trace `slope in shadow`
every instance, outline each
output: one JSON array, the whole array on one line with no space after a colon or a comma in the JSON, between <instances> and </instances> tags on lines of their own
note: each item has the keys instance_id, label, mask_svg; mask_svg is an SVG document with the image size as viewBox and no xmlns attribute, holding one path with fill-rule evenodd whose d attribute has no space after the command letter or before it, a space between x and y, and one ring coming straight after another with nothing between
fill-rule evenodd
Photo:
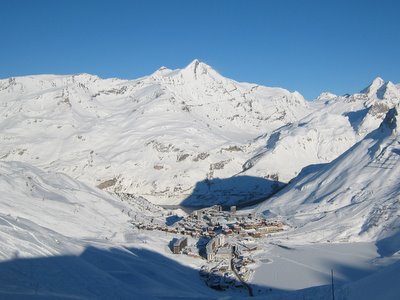
<instances>
[{"instance_id":1,"label":"slope in shadow","mask_svg":"<svg viewBox=\"0 0 400 300\"><path fill-rule=\"evenodd\" d=\"M199 271L185 266L159 253L144 249L119 247L108 249L93 247L89 247L80 255L71 255L31 258L18 258L8 261L0 262L0 299L138 299L219 299L225 295L248 296L248 291L244 288L224 292L211 289L201 278ZM251 285L256 292L270 292L269 288L256 285ZM234 281L233 285L239 282Z\"/></svg>"},{"instance_id":2,"label":"slope in shadow","mask_svg":"<svg viewBox=\"0 0 400 300\"><path fill-rule=\"evenodd\" d=\"M118 247L118 248L105 249L93 247L88 247L80 256L70 255L34 258L18 258L8 261L0 262L0 299L219 299L225 295L247 296L247 290L243 289L235 292L220 292L209 288L202 280L197 270L184 266L173 260L156 252L144 249ZM276 295L283 297L288 296L299 300L312 295L317 291L326 296L330 293L329 285L294 291L285 290L273 287L251 284L255 295L271 296ZM337 264L332 268L345 278L354 276L358 278L366 276L365 271L353 267ZM341 279L334 278L340 293L339 285L349 281ZM326 276L325 281L329 282L329 275L325 274L319 276ZM302 276L299 272L298 276Z\"/></svg>"},{"instance_id":3,"label":"slope in shadow","mask_svg":"<svg viewBox=\"0 0 400 300\"><path fill-rule=\"evenodd\" d=\"M382 239L376 242L377 250L381 257L387 257L391 256L400 251L400 230L396 230L398 231L394 233L390 236Z\"/></svg>"},{"instance_id":4,"label":"slope in shadow","mask_svg":"<svg viewBox=\"0 0 400 300\"><path fill-rule=\"evenodd\" d=\"M208 288L201 279L197 270L189 268L155 252L143 249L130 249L120 248L104 249L89 247L79 256L71 255L35 258L20 258L0 263L0 299L7 299L130 299L187 298L205 299L216 298L220 293Z\"/></svg>"},{"instance_id":5,"label":"slope in shadow","mask_svg":"<svg viewBox=\"0 0 400 300\"><path fill-rule=\"evenodd\" d=\"M225 206L234 205L240 207L252 205L265 200L281 189L285 184L281 182L259 177L245 176L235 176L225 179L216 178L210 179L206 179L197 183L191 195L186 198L181 204L182 206L191 207L205 207L217 204Z\"/></svg>"},{"instance_id":6,"label":"slope in shadow","mask_svg":"<svg viewBox=\"0 0 400 300\"><path fill-rule=\"evenodd\" d=\"M358 131L360 125L368 113L369 109L370 108L366 108L358 111L350 112L344 114L345 117L347 117L354 131Z\"/></svg>"}]
</instances>

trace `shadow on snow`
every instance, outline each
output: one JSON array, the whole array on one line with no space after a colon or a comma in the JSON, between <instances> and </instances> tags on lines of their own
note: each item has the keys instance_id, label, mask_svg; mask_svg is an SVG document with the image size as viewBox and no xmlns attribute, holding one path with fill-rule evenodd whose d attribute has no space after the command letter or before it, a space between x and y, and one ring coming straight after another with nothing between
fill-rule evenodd
<instances>
[{"instance_id":1,"label":"shadow on snow","mask_svg":"<svg viewBox=\"0 0 400 300\"><path fill-rule=\"evenodd\" d=\"M226 179L215 178L211 179L206 179L197 183L191 195L182 201L181 206L188 207L207 207L218 204L227 207L231 205L235 205L239 207L251 206L266 200L286 185L281 182L259 177L245 176L234 176Z\"/></svg>"},{"instance_id":2,"label":"shadow on snow","mask_svg":"<svg viewBox=\"0 0 400 300\"><path fill-rule=\"evenodd\" d=\"M192 298L199 299L218 299L226 293L210 289L200 276L199 271L183 265L159 253L144 249L131 248L131 249L121 247L108 249L87 247L81 255L71 255L31 258L17 258L12 260L0 262L0 299L7 299L188 299ZM247 296L247 290L243 288L235 292L231 291L226 295Z\"/></svg>"},{"instance_id":3,"label":"shadow on snow","mask_svg":"<svg viewBox=\"0 0 400 300\"><path fill-rule=\"evenodd\" d=\"M187 267L159 253L144 249L118 247L109 249L88 247L79 255L70 255L34 258L18 258L0 263L0 298L11 299L192 299L216 299L226 296L234 298L238 297L249 297L246 289L229 290L225 292L216 291L206 286L197 270ZM301 299L312 295L317 291L325 295L329 295L331 286L327 285L295 291L282 290L271 287L251 284L255 295L271 296L277 295L294 299ZM342 280L334 279L340 293L340 284L348 282L345 278L364 277L368 272L343 265L337 265L333 267L337 273L342 274ZM319 274L326 277L324 281L329 282L329 276L325 274Z\"/></svg>"}]
</instances>

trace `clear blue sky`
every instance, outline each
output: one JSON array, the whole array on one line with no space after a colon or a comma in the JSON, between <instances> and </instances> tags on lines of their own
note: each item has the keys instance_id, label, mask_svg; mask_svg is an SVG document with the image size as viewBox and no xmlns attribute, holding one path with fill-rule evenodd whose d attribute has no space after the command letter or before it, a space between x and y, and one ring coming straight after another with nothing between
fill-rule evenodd
<instances>
[{"instance_id":1,"label":"clear blue sky","mask_svg":"<svg viewBox=\"0 0 400 300\"><path fill-rule=\"evenodd\" d=\"M122 1L56 0L52 1L36 0L0 0L0 78L22 75L46 73L62 74L89 73L105 77L116 77L132 79L152 73L161 66L180 69L196 58L209 64L223 75L239 81L253 82L269 86L281 86L292 91L297 90L308 99L316 97L321 91L329 91L339 94L358 92L378 75L395 83L400 82L400 1L396 0L330 0L292 0L258 1L198 0Z\"/></svg>"}]
</instances>

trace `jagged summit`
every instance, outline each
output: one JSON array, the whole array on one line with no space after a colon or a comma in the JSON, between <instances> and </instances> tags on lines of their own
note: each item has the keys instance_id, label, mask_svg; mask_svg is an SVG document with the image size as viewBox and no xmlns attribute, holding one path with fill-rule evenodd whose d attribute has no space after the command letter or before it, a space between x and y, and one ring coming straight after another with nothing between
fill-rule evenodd
<instances>
[{"instance_id":1,"label":"jagged summit","mask_svg":"<svg viewBox=\"0 0 400 300\"><path fill-rule=\"evenodd\" d=\"M212 67L205 63L197 59L195 59L187 65L184 69L197 69L198 67L203 68L213 69L212 68Z\"/></svg>"},{"instance_id":2,"label":"jagged summit","mask_svg":"<svg viewBox=\"0 0 400 300\"><path fill-rule=\"evenodd\" d=\"M224 78L220 74L207 64L198 60L199 59L194 59L191 63L181 70L181 74L183 74L183 76L187 76L195 79L199 79L203 77L208 77L212 79L216 79L217 78L219 79Z\"/></svg>"},{"instance_id":3,"label":"jagged summit","mask_svg":"<svg viewBox=\"0 0 400 300\"><path fill-rule=\"evenodd\" d=\"M400 98L400 91L398 87L390 81L385 82L381 77L376 77L369 86L362 90L361 93L365 94L369 97L380 99L387 99L389 100L398 98L399 100Z\"/></svg>"},{"instance_id":4,"label":"jagged summit","mask_svg":"<svg viewBox=\"0 0 400 300\"><path fill-rule=\"evenodd\" d=\"M376 92L379 88L383 86L385 82L382 78L378 76L372 81L370 85L363 89L360 93L364 93L367 94L375 91Z\"/></svg>"},{"instance_id":5,"label":"jagged summit","mask_svg":"<svg viewBox=\"0 0 400 300\"><path fill-rule=\"evenodd\" d=\"M195 59L189 63L186 67L186 68L190 68L191 66L195 66L201 63L201 61L197 59Z\"/></svg>"},{"instance_id":6,"label":"jagged summit","mask_svg":"<svg viewBox=\"0 0 400 300\"><path fill-rule=\"evenodd\" d=\"M377 94L379 99L400 99L400 89L394 84L390 81L388 81L378 90Z\"/></svg>"}]
</instances>

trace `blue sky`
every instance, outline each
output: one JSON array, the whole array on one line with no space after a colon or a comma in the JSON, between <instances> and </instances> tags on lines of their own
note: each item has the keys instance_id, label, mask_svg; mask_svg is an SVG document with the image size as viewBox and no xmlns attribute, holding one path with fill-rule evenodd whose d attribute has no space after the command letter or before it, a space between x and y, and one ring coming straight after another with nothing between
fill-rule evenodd
<instances>
[{"instance_id":1,"label":"blue sky","mask_svg":"<svg viewBox=\"0 0 400 300\"><path fill-rule=\"evenodd\" d=\"M281 86L292 91L297 90L308 99L315 98L321 91L329 91L339 94L358 92L377 76L400 83L400 1L390 0L330 1L326 0L234 1L221 0L119 1L60 0L54 1L34 0L0 0L0 78L23 75L46 73L62 74L89 73L105 77L117 77L131 79L150 74L161 66L172 68L182 68L196 58L205 62L225 76L240 81L253 82L269 86Z\"/></svg>"}]
</instances>

